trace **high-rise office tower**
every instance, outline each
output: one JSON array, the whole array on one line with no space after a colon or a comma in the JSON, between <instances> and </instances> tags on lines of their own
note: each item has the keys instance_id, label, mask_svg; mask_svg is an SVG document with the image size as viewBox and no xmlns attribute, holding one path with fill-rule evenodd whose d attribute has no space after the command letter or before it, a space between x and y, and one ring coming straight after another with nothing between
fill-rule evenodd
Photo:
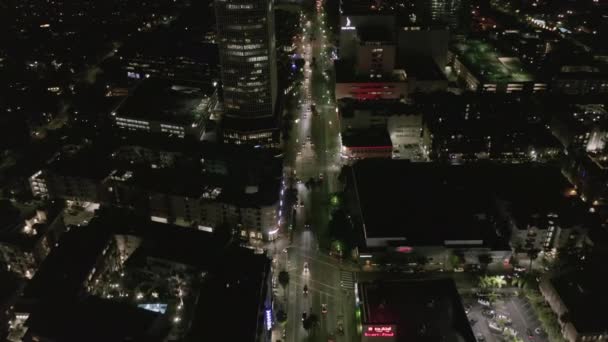
<instances>
[{"instance_id":1,"label":"high-rise office tower","mask_svg":"<svg viewBox=\"0 0 608 342\"><path fill-rule=\"evenodd\" d=\"M456 29L459 25L459 12L461 8L461 0L417 0L417 13L425 24L440 23L446 24L451 29Z\"/></svg>"},{"instance_id":2,"label":"high-rise office tower","mask_svg":"<svg viewBox=\"0 0 608 342\"><path fill-rule=\"evenodd\" d=\"M277 77L274 28L274 14L271 0L215 0L216 19L221 68L221 77L223 85L224 115L223 125L225 142L240 144L271 145L278 141L278 127L275 110L277 91Z\"/></svg>"}]
</instances>

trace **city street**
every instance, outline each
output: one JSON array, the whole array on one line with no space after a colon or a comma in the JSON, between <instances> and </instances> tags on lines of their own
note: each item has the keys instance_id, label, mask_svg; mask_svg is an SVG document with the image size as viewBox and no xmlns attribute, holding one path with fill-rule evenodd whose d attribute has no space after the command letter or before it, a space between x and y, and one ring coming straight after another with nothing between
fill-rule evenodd
<instances>
[{"instance_id":1,"label":"city street","mask_svg":"<svg viewBox=\"0 0 608 342\"><path fill-rule=\"evenodd\" d=\"M320 249L319 237L324 236L330 216L330 195L340 190L338 176L340 168L340 142L338 122L333 95L332 62L327 51L328 43L324 34L324 16L322 4L318 1L316 15L310 18L301 15L302 34L296 38L297 52L305 61L302 83L295 106L287 109L295 111L294 120L289 140L285 142L285 168L291 186L297 188L298 198L293 231L286 231L288 246L275 254L280 270L285 269L289 271L290 279L288 290L286 336L279 339L290 341L326 341L333 336L336 341L353 341L355 332L354 319L354 268L329 255ZM318 317L318 324L308 331L303 327L303 313L309 316L313 314ZM281 333L274 336L282 336L283 328L279 326ZM314 184L305 185L311 178ZM321 312L325 304L327 313ZM304 294L304 286L309 290Z\"/></svg>"}]
</instances>

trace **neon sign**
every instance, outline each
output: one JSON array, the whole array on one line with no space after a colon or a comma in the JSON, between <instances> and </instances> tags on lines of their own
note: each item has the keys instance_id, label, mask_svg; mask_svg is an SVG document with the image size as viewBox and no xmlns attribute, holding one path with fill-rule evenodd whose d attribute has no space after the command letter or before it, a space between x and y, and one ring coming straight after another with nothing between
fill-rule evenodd
<instances>
[{"instance_id":1,"label":"neon sign","mask_svg":"<svg viewBox=\"0 0 608 342\"><path fill-rule=\"evenodd\" d=\"M379 325L375 326L367 326L364 331L363 333L365 337L395 337L395 330L396 330L393 326L383 325Z\"/></svg>"},{"instance_id":2,"label":"neon sign","mask_svg":"<svg viewBox=\"0 0 608 342\"><path fill-rule=\"evenodd\" d=\"M412 252L413 248L408 246L400 246L395 249L395 251L401 253L408 253Z\"/></svg>"},{"instance_id":3,"label":"neon sign","mask_svg":"<svg viewBox=\"0 0 608 342\"><path fill-rule=\"evenodd\" d=\"M357 28L353 26L351 26L351 22L349 17L347 17L346 20L346 26L343 26L342 25L341 30L354 30Z\"/></svg>"}]
</instances>

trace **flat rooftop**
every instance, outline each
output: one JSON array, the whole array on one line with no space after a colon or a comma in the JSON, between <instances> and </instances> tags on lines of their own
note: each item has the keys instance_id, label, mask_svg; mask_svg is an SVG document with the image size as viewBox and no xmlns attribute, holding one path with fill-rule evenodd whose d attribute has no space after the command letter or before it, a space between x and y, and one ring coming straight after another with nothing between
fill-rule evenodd
<instances>
[{"instance_id":1,"label":"flat rooftop","mask_svg":"<svg viewBox=\"0 0 608 342\"><path fill-rule=\"evenodd\" d=\"M533 75L526 71L523 65L517 57L505 56L497 52L496 48L489 44L478 40L469 40L455 44L451 48L454 53L458 55L460 61L467 66L468 69L478 77L488 82L499 83L506 83L529 82L534 80Z\"/></svg>"},{"instance_id":2,"label":"flat rooftop","mask_svg":"<svg viewBox=\"0 0 608 342\"><path fill-rule=\"evenodd\" d=\"M336 83L353 83L353 82L370 83L403 82L407 82L407 76L404 70L396 69L391 73L382 74L382 77L376 77L372 78L367 74L357 74L355 70L355 66L349 61L336 60L334 63L336 78Z\"/></svg>"},{"instance_id":3,"label":"flat rooftop","mask_svg":"<svg viewBox=\"0 0 608 342\"><path fill-rule=\"evenodd\" d=\"M365 44L366 42L370 42L374 43L379 42L389 45L396 45L393 41L393 32L383 27L366 26L357 28L357 33L361 41L361 44Z\"/></svg>"},{"instance_id":4,"label":"flat rooftop","mask_svg":"<svg viewBox=\"0 0 608 342\"><path fill-rule=\"evenodd\" d=\"M422 280L364 283L359 284L359 294L362 304L362 317L363 324L387 324L396 325L396 342L420 341L430 342L455 341L476 342L461 301L453 280L449 279L438 279L436 280Z\"/></svg>"},{"instance_id":5,"label":"flat rooftop","mask_svg":"<svg viewBox=\"0 0 608 342\"><path fill-rule=\"evenodd\" d=\"M446 240L481 240L486 246L496 241L496 234L488 213L492 207L489 195L482 185L471 181L471 171L469 166L457 167L432 163L412 163L408 161L378 159L360 160L352 166L364 224L366 238L389 238L404 239L411 246L430 245L443 245Z\"/></svg>"},{"instance_id":6,"label":"flat rooftop","mask_svg":"<svg viewBox=\"0 0 608 342\"><path fill-rule=\"evenodd\" d=\"M407 76L413 78L417 80L443 80L448 81L445 75L440 69L436 63L432 58L428 57L408 57L402 61L402 68L405 69Z\"/></svg>"},{"instance_id":7,"label":"flat rooftop","mask_svg":"<svg viewBox=\"0 0 608 342\"><path fill-rule=\"evenodd\" d=\"M438 245L447 240L482 240L485 247L502 246L502 242L496 235L494 225L495 206L496 200L507 201L514 217L523 225L536 213L559 213L562 226L581 224L598 224L594 216L588 213L580 199L569 194L572 187L557 167L531 163L510 165L485 163L458 165L448 165L436 163L411 163L407 160L360 160L352 166L367 238L403 238L412 245L431 244Z\"/></svg>"},{"instance_id":8,"label":"flat rooftop","mask_svg":"<svg viewBox=\"0 0 608 342\"><path fill-rule=\"evenodd\" d=\"M358 100L350 98L344 98L339 100L338 99L338 104L341 117L348 118L354 117L356 112L371 112L372 115L382 116L399 115L416 115L420 114L420 110L411 104L407 104L397 100L378 100L370 101Z\"/></svg>"},{"instance_id":9,"label":"flat rooftop","mask_svg":"<svg viewBox=\"0 0 608 342\"><path fill-rule=\"evenodd\" d=\"M117 117L126 117L143 120L160 121L164 122L184 125L196 122L203 116L207 114L207 110L210 99L215 90L211 84L205 85L183 82L178 83L166 80L158 79L146 79L141 83L125 101L116 112Z\"/></svg>"},{"instance_id":10,"label":"flat rooftop","mask_svg":"<svg viewBox=\"0 0 608 342\"><path fill-rule=\"evenodd\" d=\"M607 274L604 270L599 273L587 270L570 273L549 280L553 286L568 310L570 320L579 332L586 333L605 333L608 326L608 315L605 314L605 310L608 305L608 295L605 289L605 283L598 279L606 279Z\"/></svg>"},{"instance_id":11,"label":"flat rooftop","mask_svg":"<svg viewBox=\"0 0 608 342\"><path fill-rule=\"evenodd\" d=\"M167 319L160 314L132 306L126 303L121 303L93 297L78 302L66 301L44 303L31 313L26 323L29 334L54 341L80 341L103 342L116 342L129 341L146 342L163 341L169 329Z\"/></svg>"},{"instance_id":12,"label":"flat rooftop","mask_svg":"<svg viewBox=\"0 0 608 342\"><path fill-rule=\"evenodd\" d=\"M388 131L384 128L380 128L376 129L355 130L342 135L342 143L345 147L350 148L383 147L392 147L392 142L389 135Z\"/></svg>"}]
</instances>

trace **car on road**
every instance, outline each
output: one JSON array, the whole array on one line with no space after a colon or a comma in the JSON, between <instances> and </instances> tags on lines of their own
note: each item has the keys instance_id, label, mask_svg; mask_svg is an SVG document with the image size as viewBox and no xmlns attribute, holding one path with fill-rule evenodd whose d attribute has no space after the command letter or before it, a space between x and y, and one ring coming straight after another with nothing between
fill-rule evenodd
<instances>
[{"instance_id":1,"label":"car on road","mask_svg":"<svg viewBox=\"0 0 608 342\"><path fill-rule=\"evenodd\" d=\"M309 272L309 267L307 262L304 262L303 268L304 274L308 274Z\"/></svg>"},{"instance_id":2,"label":"car on road","mask_svg":"<svg viewBox=\"0 0 608 342\"><path fill-rule=\"evenodd\" d=\"M304 285L303 290L303 294L306 296L308 293L308 286L306 285Z\"/></svg>"},{"instance_id":3,"label":"car on road","mask_svg":"<svg viewBox=\"0 0 608 342\"><path fill-rule=\"evenodd\" d=\"M326 314L328 310L327 309L327 304L322 304L321 312L324 314Z\"/></svg>"}]
</instances>

